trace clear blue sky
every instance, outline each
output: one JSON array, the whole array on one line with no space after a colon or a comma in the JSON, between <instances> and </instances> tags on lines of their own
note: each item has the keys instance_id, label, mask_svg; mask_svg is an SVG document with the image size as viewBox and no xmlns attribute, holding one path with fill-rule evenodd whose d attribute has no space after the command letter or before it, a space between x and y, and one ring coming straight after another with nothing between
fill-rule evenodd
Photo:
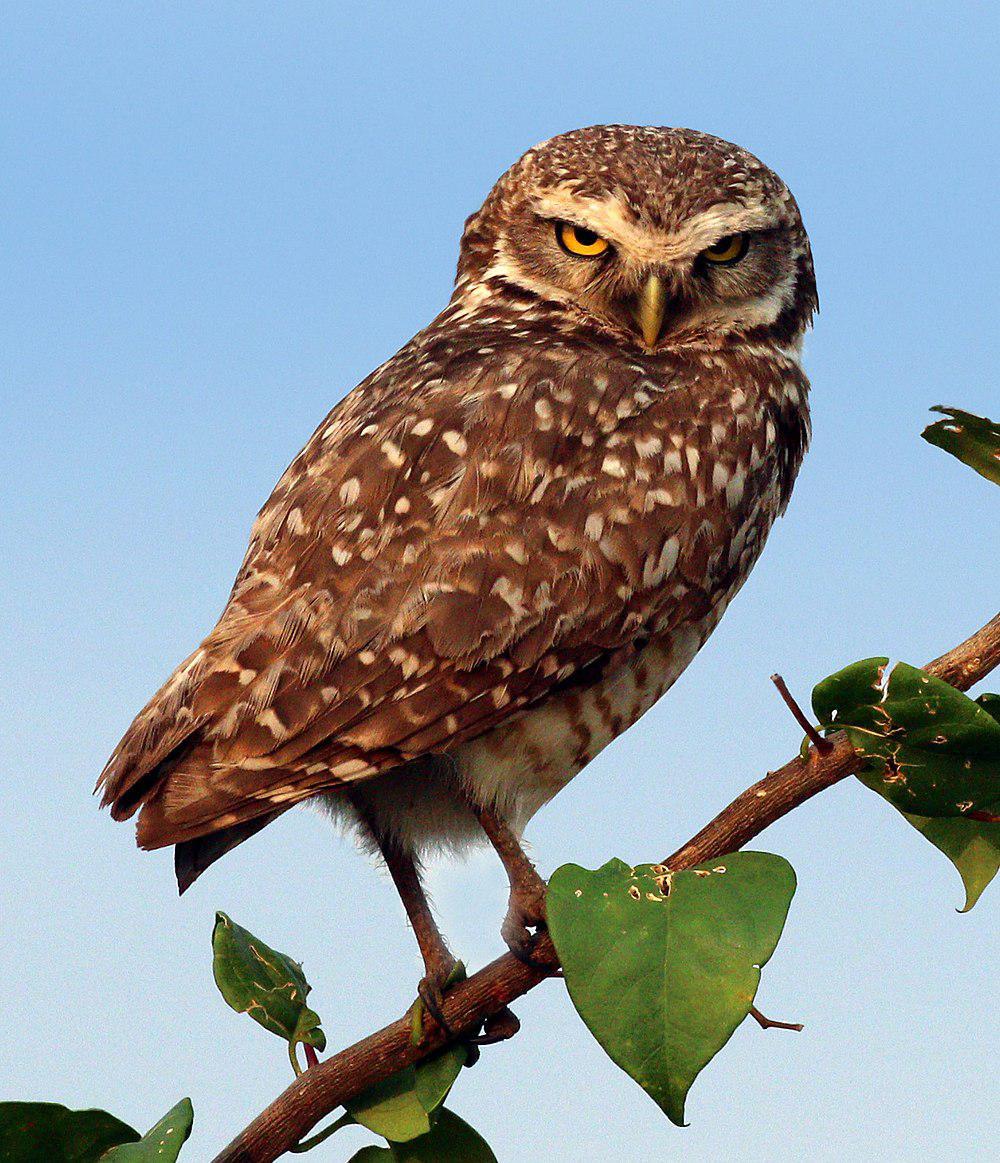
<instances>
[{"instance_id":1,"label":"clear blue sky","mask_svg":"<svg viewBox=\"0 0 1000 1163\"><path fill-rule=\"evenodd\" d=\"M2 846L3 1096L103 1106L144 1128L185 1093L196 1106L192 1161L209 1156L288 1080L280 1043L226 1009L211 984L209 934L217 907L304 961L335 1047L404 1011L420 967L389 882L316 814L299 809L227 858L178 901L167 854L138 854L129 829L99 814L89 792L106 756L145 697L215 621L237 567L253 513L326 410L433 315L448 297L461 225L502 170L528 146L566 128L608 121L694 126L744 144L777 169L796 193L813 241L823 309L808 345L816 436L788 516L716 636L673 692L531 824L529 836L541 866L662 857L756 777L793 754L800 736L767 680L778 669L805 701L813 682L846 662L881 651L919 664L960 639L997 610L997 491L917 437L934 402L997 414L996 7L985 4L717 4L441 6L211 3L6 4L0 62L2 183L3 547ZM765 972L758 1000L766 1013L807 1023L801 1036L744 1027L694 1086L687 1130L676 1130L591 1041L556 982L517 1005L525 1030L464 1074L451 1104L486 1134L502 1162L583 1163L638 1159L985 1160L996 1121L997 887L966 917L956 872L881 801L852 780L812 802L756 842L791 859L801 882L783 942ZM486 855L432 869L434 893L453 946L474 966L496 955L505 894L501 871ZM316 1154L336 1161L363 1139L349 1131Z\"/></svg>"}]
</instances>

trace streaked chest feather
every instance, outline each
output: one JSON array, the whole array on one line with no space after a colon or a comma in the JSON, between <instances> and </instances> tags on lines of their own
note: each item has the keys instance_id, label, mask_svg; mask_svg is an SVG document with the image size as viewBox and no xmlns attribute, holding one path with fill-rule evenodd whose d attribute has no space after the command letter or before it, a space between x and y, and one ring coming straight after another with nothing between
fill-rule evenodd
<instances>
[{"instance_id":1,"label":"streaked chest feather","mask_svg":"<svg viewBox=\"0 0 1000 1163\"><path fill-rule=\"evenodd\" d=\"M642 716L670 688L700 648L719 618L714 612L698 624L687 624L665 640L651 641L606 678L588 686L557 695L490 732L454 750L455 772L444 767L393 772L362 785L361 793L386 834L395 835L405 848L418 851L461 849L484 839L455 784L457 777L474 800L494 806L517 832L604 748ZM326 810L335 816L353 818L353 811L340 796L324 797Z\"/></svg>"}]
</instances>

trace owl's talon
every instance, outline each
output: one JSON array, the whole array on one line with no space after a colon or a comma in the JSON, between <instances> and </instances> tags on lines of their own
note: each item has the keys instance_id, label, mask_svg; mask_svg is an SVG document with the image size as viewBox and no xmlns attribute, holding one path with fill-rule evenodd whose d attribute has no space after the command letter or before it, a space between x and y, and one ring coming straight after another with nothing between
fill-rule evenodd
<instances>
[{"instance_id":1,"label":"owl's talon","mask_svg":"<svg viewBox=\"0 0 1000 1163\"><path fill-rule=\"evenodd\" d=\"M505 1005L503 1008L486 1019L481 1033L469 1039L468 1043L470 1050L475 1050L478 1058L478 1048L482 1046L496 1044L514 1037L520 1031L520 1022L516 1015Z\"/></svg>"},{"instance_id":2,"label":"owl's talon","mask_svg":"<svg viewBox=\"0 0 1000 1163\"><path fill-rule=\"evenodd\" d=\"M524 963L536 969L552 969L550 961L537 958L534 954L541 934L546 931L545 884L536 875L535 882L519 885L512 891L507 914L501 927L501 935L511 952Z\"/></svg>"},{"instance_id":3,"label":"owl's talon","mask_svg":"<svg viewBox=\"0 0 1000 1163\"><path fill-rule=\"evenodd\" d=\"M555 975L557 972L550 958L537 957L535 953L541 936L540 932L532 933L526 927L515 933L501 931L509 950L520 961L531 968Z\"/></svg>"},{"instance_id":4,"label":"owl's talon","mask_svg":"<svg viewBox=\"0 0 1000 1163\"><path fill-rule=\"evenodd\" d=\"M410 1010L411 1020L411 1042L418 1046L424 1037L424 1018L428 1014L446 1035L449 1040L454 1040L457 1034L444 1016L443 1008L445 995L452 986L466 978L467 974L463 961L453 960L449 963L445 961L436 971L428 973L418 984L417 991L418 995Z\"/></svg>"}]
</instances>

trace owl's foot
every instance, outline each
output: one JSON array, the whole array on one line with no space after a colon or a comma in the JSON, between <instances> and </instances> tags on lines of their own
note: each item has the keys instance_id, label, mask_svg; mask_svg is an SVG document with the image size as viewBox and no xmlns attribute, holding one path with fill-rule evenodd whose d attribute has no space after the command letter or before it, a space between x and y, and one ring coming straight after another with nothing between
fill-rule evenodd
<instances>
[{"instance_id":1,"label":"owl's foot","mask_svg":"<svg viewBox=\"0 0 1000 1163\"><path fill-rule=\"evenodd\" d=\"M509 908L501 928L501 935L508 947L519 959L535 968L552 970L551 964L534 956L539 936L546 928L545 900L547 887L508 824L492 810L473 805L474 810L487 837L502 861L507 872L510 886Z\"/></svg>"},{"instance_id":2,"label":"owl's foot","mask_svg":"<svg viewBox=\"0 0 1000 1163\"><path fill-rule=\"evenodd\" d=\"M418 996L408 1012L411 1020L411 1041L417 1046L424 1037L424 1020L427 1013L451 1039L454 1035L443 1013L444 996L450 986L466 977L464 965L452 956L437 925L422 885L418 868L413 855L391 839L381 835L364 801L355 795L352 800L355 810L368 827L379 848L410 922L424 963L425 974L418 986Z\"/></svg>"},{"instance_id":3,"label":"owl's foot","mask_svg":"<svg viewBox=\"0 0 1000 1163\"><path fill-rule=\"evenodd\" d=\"M520 1021L509 1007L505 1006L485 1020L481 1033L468 1039L469 1048L476 1048L496 1044L511 1039L520 1031Z\"/></svg>"},{"instance_id":4,"label":"owl's foot","mask_svg":"<svg viewBox=\"0 0 1000 1163\"><path fill-rule=\"evenodd\" d=\"M425 1019L428 1014L451 1040L457 1035L446 1019L443 1010L445 995L453 985L467 977L464 963L455 959L445 950L444 955L433 964L425 963L426 973L419 983L417 989L418 997L409 1010L411 1021L411 1041L418 1046L423 1039Z\"/></svg>"},{"instance_id":5,"label":"owl's foot","mask_svg":"<svg viewBox=\"0 0 1000 1163\"><path fill-rule=\"evenodd\" d=\"M501 935L510 950L518 959L535 968L552 968L547 962L534 957L540 935L546 930L545 884L532 867L530 876L513 876L508 910L501 927Z\"/></svg>"}]
</instances>

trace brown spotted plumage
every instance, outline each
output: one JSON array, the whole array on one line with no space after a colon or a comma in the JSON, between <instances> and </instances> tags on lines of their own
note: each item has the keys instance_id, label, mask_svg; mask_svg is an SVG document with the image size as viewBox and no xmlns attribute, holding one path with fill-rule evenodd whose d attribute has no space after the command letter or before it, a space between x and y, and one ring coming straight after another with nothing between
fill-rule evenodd
<instances>
[{"instance_id":1,"label":"brown spotted plumage","mask_svg":"<svg viewBox=\"0 0 1000 1163\"><path fill-rule=\"evenodd\" d=\"M810 248L793 198L777 176L739 147L693 131L612 126L575 131L534 148L504 175L465 229L454 297L434 321L336 406L283 476L255 523L248 551L221 621L136 718L100 777L105 801L119 820L138 812L138 840L146 849L176 844L182 885L224 851L294 804L320 795L334 812L358 819L383 847L404 853L461 841L479 831L470 801L519 832L529 816L664 692L699 649L753 565L787 501L808 439L807 384L799 363L801 340L816 304ZM608 244L597 257L568 253L557 237L560 222ZM731 235L747 250L734 262L711 261Z\"/></svg>"}]
</instances>

